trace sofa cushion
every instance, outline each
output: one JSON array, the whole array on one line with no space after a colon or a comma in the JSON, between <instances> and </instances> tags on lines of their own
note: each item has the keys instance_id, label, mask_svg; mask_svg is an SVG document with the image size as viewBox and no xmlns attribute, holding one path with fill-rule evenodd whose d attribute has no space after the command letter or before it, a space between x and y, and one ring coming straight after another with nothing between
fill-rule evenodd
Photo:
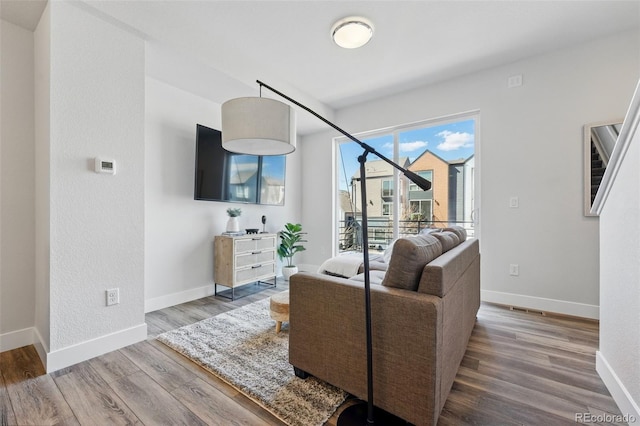
<instances>
[{"instance_id":1,"label":"sofa cushion","mask_svg":"<svg viewBox=\"0 0 640 426\"><path fill-rule=\"evenodd\" d=\"M382 282L385 276L386 272L385 271L377 270L372 270L374 269L370 270L370 284L380 285ZM364 284L364 273L362 273L350 278L350 279L354 281L363 282Z\"/></svg>"},{"instance_id":2,"label":"sofa cushion","mask_svg":"<svg viewBox=\"0 0 640 426\"><path fill-rule=\"evenodd\" d=\"M455 233L458 237L461 243L467 240L467 233L466 229L461 226L455 225L454 226L448 227L443 229L443 231L449 231Z\"/></svg>"},{"instance_id":3,"label":"sofa cushion","mask_svg":"<svg viewBox=\"0 0 640 426\"><path fill-rule=\"evenodd\" d=\"M393 249L393 247L397 239L396 239L391 242L383 252L382 256L383 262L387 263L388 264L390 262L391 256Z\"/></svg>"},{"instance_id":4,"label":"sofa cushion","mask_svg":"<svg viewBox=\"0 0 640 426\"><path fill-rule=\"evenodd\" d=\"M373 259L370 260L370 270L374 271L374 270L386 272L388 268L388 262L385 262L385 261L381 255L379 258ZM358 271L361 272L365 269L363 268L362 267L362 271Z\"/></svg>"},{"instance_id":5,"label":"sofa cushion","mask_svg":"<svg viewBox=\"0 0 640 426\"><path fill-rule=\"evenodd\" d=\"M395 242L388 269L382 284L384 286L392 287L415 291L418 287L423 269L425 265L442 254L442 245L440 241L431 235L419 235L411 238L400 238Z\"/></svg>"},{"instance_id":6,"label":"sofa cushion","mask_svg":"<svg viewBox=\"0 0 640 426\"><path fill-rule=\"evenodd\" d=\"M433 236L439 240L442 245L442 249L443 253L447 252L456 246L461 242L457 235L450 231L443 231L441 232L436 232L428 234Z\"/></svg>"}]
</instances>

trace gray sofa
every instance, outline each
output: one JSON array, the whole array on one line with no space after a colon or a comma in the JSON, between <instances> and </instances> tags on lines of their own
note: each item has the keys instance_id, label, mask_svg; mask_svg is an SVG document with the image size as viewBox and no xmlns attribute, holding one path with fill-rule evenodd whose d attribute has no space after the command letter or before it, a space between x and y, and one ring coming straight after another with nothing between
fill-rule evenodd
<instances>
[{"instance_id":1,"label":"gray sofa","mask_svg":"<svg viewBox=\"0 0 640 426\"><path fill-rule=\"evenodd\" d=\"M434 425L447 398L466 348L480 303L480 263L479 244L476 239L467 239L464 230L456 229L396 240L387 266L371 271L371 287L374 387L374 404L414 425ZM367 396L364 296L362 273L350 279L314 273L298 273L290 278L290 331L289 360L301 378L307 373L336 386L362 399Z\"/></svg>"}]
</instances>

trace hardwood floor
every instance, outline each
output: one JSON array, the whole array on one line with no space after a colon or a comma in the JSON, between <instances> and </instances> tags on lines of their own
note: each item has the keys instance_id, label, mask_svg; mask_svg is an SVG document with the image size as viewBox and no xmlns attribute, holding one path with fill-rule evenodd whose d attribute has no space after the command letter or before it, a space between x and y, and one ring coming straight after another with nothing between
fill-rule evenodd
<instances>
[{"instance_id":1,"label":"hardwood floor","mask_svg":"<svg viewBox=\"0 0 640 426\"><path fill-rule=\"evenodd\" d=\"M264 298L288 287L279 282L277 288L232 301L209 297L147 314L148 340L46 375L33 346L0 353L0 425L181 425L283 425L279 420L217 378L155 340L155 336L165 331L180 327ZM483 303L458 375L439 419L439 425L567 425L576 423L576 415L587 413L610 420L621 414L595 371L595 352L598 346L598 323L593 321L529 313ZM327 426L335 426L338 414L348 402L327 422ZM622 422L605 421L596 424L626 424Z\"/></svg>"}]
</instances>

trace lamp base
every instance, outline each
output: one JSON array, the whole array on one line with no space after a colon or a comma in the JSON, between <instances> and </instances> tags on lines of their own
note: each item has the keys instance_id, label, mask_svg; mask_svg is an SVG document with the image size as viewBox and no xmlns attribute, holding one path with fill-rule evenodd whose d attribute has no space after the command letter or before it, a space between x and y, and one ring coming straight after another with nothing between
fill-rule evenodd
<instances>
[{"instance_id":1,"label":"lamp base","mask_svg":"<svg viewBox=\"0 0 640 426\"><path fill-rule=\"evenodd\" d=\"M373 424L383 426L395 426L397 425L406 426L407 422L394 415L376 407L374 407L374 423L368 423L368 406L366 401L358 401L358 402L346 408L339 416L337 422L337 426L365 426Z\"/></svg>"}]
</instances>

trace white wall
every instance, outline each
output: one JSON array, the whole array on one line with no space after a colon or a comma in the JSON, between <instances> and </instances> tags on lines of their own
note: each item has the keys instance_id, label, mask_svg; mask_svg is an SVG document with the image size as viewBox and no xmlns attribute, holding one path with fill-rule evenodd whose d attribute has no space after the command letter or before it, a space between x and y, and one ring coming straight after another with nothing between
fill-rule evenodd
<instances>
[{"instance_id":1,"label":"white wall","mask_svg":"<svg viewBox=\"0 0 640 426\"><path fill-rule=\"evenodd\" d=\"M32 327L34 323L35 296L34 249L34 119L34 38L33 33L5 21L0 21L1 57L2 71L0 84L2 88L0 139L0 321L0 351L14 348L32 343Z\"/></svg>"},{"instance_id":2,"label":"white wall","mask_svg":"<svg viewBox=\"0 0 640 426\"><path fill-rule=\"evenodd\" d=\"M51 371L146 338L146 326L144 316L144 73L144 41L89 14L68 2L53 2L49 5L51 14L50 77L50 339L47 369ZM116 160L117 175L94 173L94 157ZM105 301L105 289L120 288L120 304L107 307Z\"/></svg>"},{"instance_id":3,"label":"white wall","mask_svg":"<svg viewBox=\"0 0 640 426\"><path fill-rule=\"evenodd\" d=\"M148 77L146 81L145 162L145 311L151 311L213 294L213 237L225 231L227 219L226 209L230 207L242 207L242 215L239 220L241 228L262 228L261 215L267 215L266 231L277 232L287 222L300 220L300 149L287 157L285 206L266 206L193 200L196 123L220 130L220 105L161 81ZM211 84L215 87L216 81L212 79Z\"/></svg>"},{"instance_id":4,"label":"white wall","mask_svg":"<svg viewBox=\"0 0 640 426\"><path fill-rule=\"evenodd\" d=\"M343 128L354 133L473 110L480 110L480 141L476 158L480 199L475 201L480 208L483 299L491 301L587 317L597 317L599 304L598 269L598 219L582 215L582 127L586 123L623 118L638 76L639 58L639 36L635 33L626 33L474 74L345 109L337 113L337 123ZM315 195L303 198L303 217L314 243L305 254L305 262L319 264L332 254L332 235L327 232L333 225L333 169L331 131L304 138L303 177L303 193ZM507 89L508 76L523 74L524 86ZM519 263L520 276L512 277L508 275L510 263ZM519 196L521 208L509 209L510 196Z\"/></svg>"},{"instance_id":5,"label":"white wall","mask_svg":"<svg viewBox=\"0 0 640 426\"><path fill-rule=\"evenodd\" d=\"M640 238L640 194L639 190L640 174L640 133L636 129L623 161L600 214L600 281L601 285L600 292L600 349L597 355L597 369L619 406L623 414L633 414L636 420L629 424L640 424L640 330ZM624 121L626 125L633 121L628 118ZM638 110L631 119L637 119Z\"/></svg>"},{"instance_id":6,"label":"white wall","mask_svg":"<svg viewBox=\"0 0 640 426\"><path fill-rule=\"evenodd\" d=\"M35 112L34 120L35 136L35 242L35 302L34 323L35 327L34 340L35 345L41 359L46 360L46 354L49 350L50 342L50 277L49 273L50 247L50 104L50 15L50 4L48 4L34 33L34 78Z\"/></svg>"},{"instance_id":7,"label":"white wall","mask_svg":"<svg viewBox=\"0 0 640 426\"><path fill-rule=\"evenodd\" d=\"M193 201L193 186L196 122L219 128L220 105L152 78L145 81L145 44L141 39L98 18L70 2L49 3L34 34L3 23L3 62L2 121L11 120L11 125L3 125L0 158L2 209L0 215L2 265L0 351L34 343L49 372L146 338L144 308L156 309L213 293L213 236L225 230L227 203ZM288 221L301 221L300 151L287 158L287 182L285 206L243 206L242 227L261 227L260 217L267 215L267 231L277 232ZM93 159L99 155L117 162L116 176L93 173ZM105 289L119 287L120 305L105 307ZM214 77L211 86L226 87L224 82ZM24 185L14 185L22 177ZM7 259L13 263L5 268Z\"/></svg>"}]
</instances>

